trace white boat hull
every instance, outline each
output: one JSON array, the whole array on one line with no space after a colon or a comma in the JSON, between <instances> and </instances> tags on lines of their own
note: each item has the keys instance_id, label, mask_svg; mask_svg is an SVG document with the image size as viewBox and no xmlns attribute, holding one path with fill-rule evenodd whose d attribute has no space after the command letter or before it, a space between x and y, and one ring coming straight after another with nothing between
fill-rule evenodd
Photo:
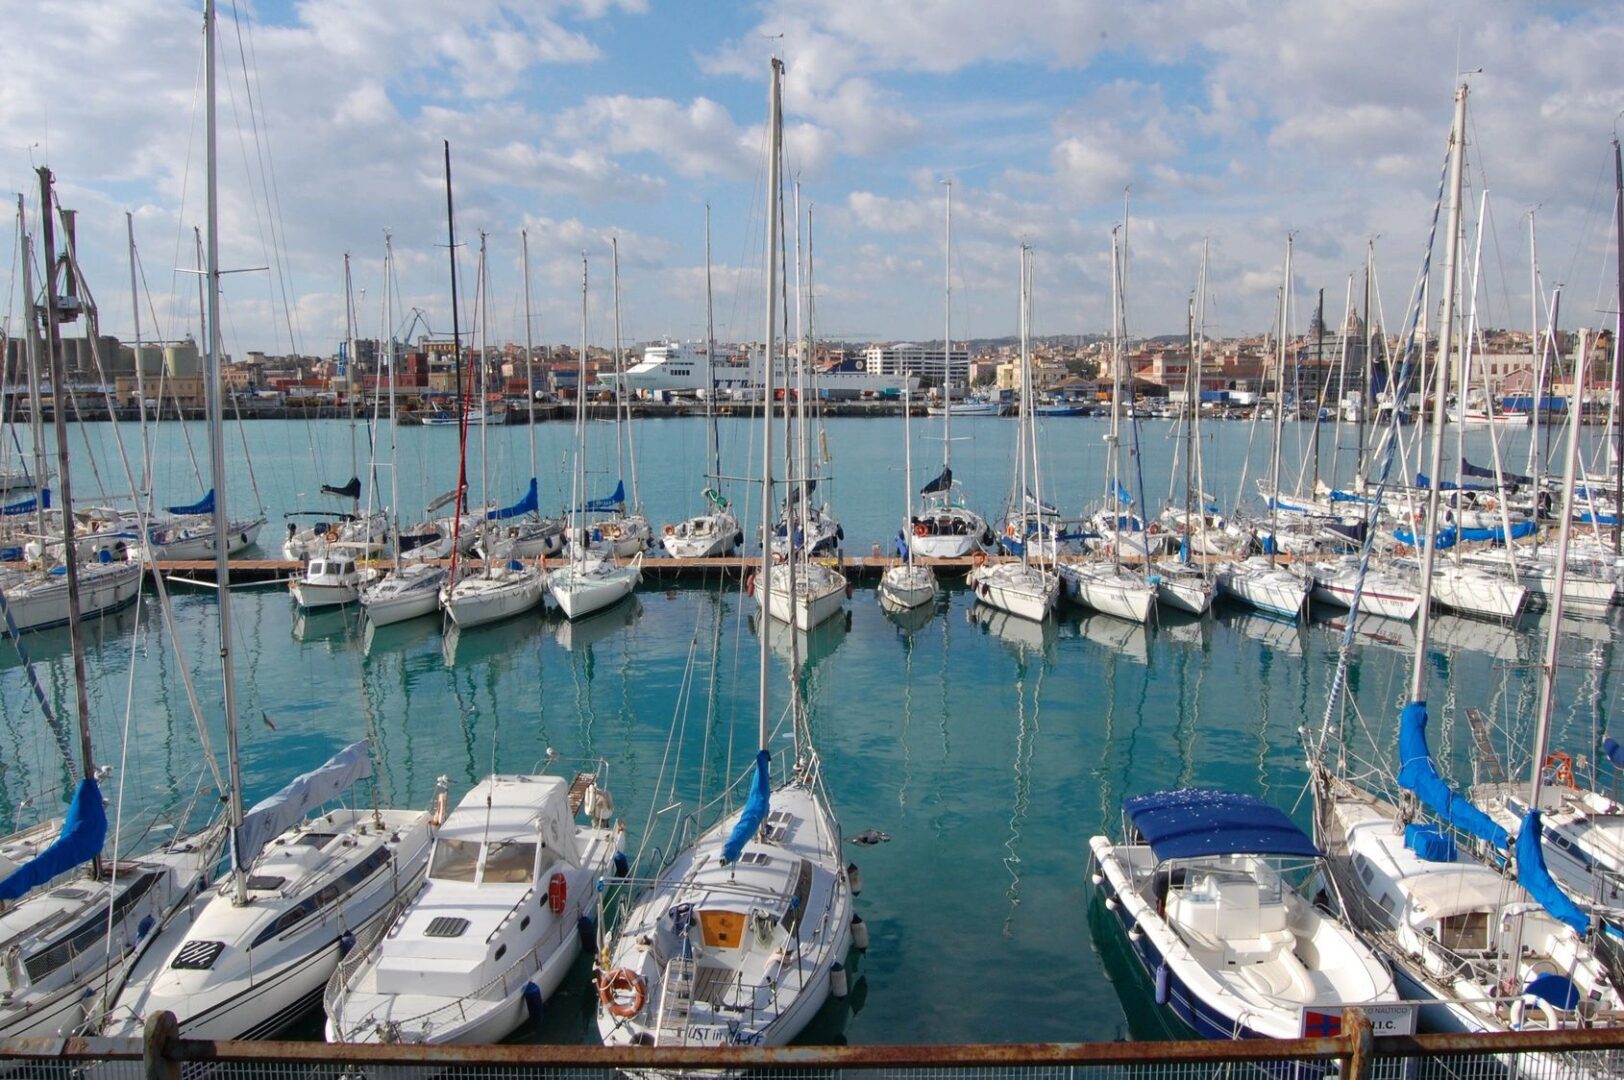
<instances>
[{"instance_id":1,"label":"white boat hull","mask_svg":"<svg viewBox=\"0 0 1624 1080\"><path fill-rule=\"evenodd\" d=\"M769 617L793 626L807 632L838 614L842 608L848 587L846 578L838 572L819 564L801 564L791 573L790 564L775 565L771 576L772 588L766 589L758 581L751 586L760 602L767 604Z\"/></svg>"},{"instance_id":2,"label":"white boat hull","mask_svg":"<svg viewBox=\"0 0 1624 1080\"><path fill-rule=\"evenodd\" d=\"M506 567L493 567L483 573L468 577L449 587L442 587L440 596L441 604L448 617L458 628L465 629L506 619L533 609L542 602L545 590L545 574L537 568L528 567L517 570Z\"/></svg>"},{"instance_id":3,"label":"white boat hull","mask_svg":"<svg viewBox=\"0 0 1624 1080\"><path fill-rule=\"evenodd\" d=\"M43 577L30 575L21 587L9 580L6 585L7 600L13 622L19 633L67 624L69 595L65 574ZM143 580L143 565L138 562L103 564L88 564L79 569L79 603L82 617L91 618L119 609L133 602L139 594ZM0 635L10 633L0 625Z\"/></svg>"},{"instance_id":4,"label":"white boat hull","mask_svg":"<svg viewBox=\"0 0 1624 1080\"><path fill-rule=\"evenodd\" d=\"M362 589L359 598L368 619L375 626L390 625L431 614L440 608L440 593L446 574L445 569L427 564L407 564L399 567L380 583Z\"/></svg>"},{"instance_id":5,"label":"white boat hull","mask_svg":"<svg viewBox=\"0 0 1624 1080\"><path fill-rule=\"evenodd\" d=\"M899 608L910 609L932 602L937 594L938 584L934 574L928 567L904 565L890 567L882 577L879 589L881 597Z\"/></svg>"},{"instance_id":6,"label":"white boat hull","mask_svg":"<svg viewBox=\"0 0 1624 1080\"><path fill-rule=\"evenodd\" d=\"M1434 569L1431 591L1433 600L1444 607L1474 616L1507 620L1513 619L1520 613L1526 600L1527 588L1500 576L1465 564L1440 563Z\"/></svg>"},{"instance_id":7,"label":"white boat hull","mask_svg":"<svg viewBox=\"0 0 1624 1080\"><path fill-rule=\"evenodd\" d=\"M1052 613L1059 591L1059 576L1053 572L1012 562L984 564L971 570L966 579L978 601L1016 616L1035 621L1045 620Z\"/></svg>"},{"instance_id":8,"label":"white boat hull","mask_svg":"<svg viewBox=\"0 0 1624 1080\"><path fill-rule=\"evenodd\" d=\"M1156 604L1157 587L1142 577L1104 564L1072 564L1060 567L1060 577L1066 598L1077 604L1108 615L1141 623L1148 622Z\"/></svg>"},{"instance_id":9,"label":"white boat hull","mask_svg":"<svg viewBox=\"0 0 1624 1080\"><path fill-rule=\"evenodd\" d=\"M1155 582L1157 602L1175 610L1198 616L1205 614L1210 608L1217 591L1216 581L1212 577L1191 568L1186 564L1163 564L1156 566Z\"/></svg>"},{"instance_id":10,"label":"white boat hull","mask_svg":"<svg viewBox=\"0 0 1624 1080\"><path fill-rule=\"evenodd\" d=\"M1237 600L1260 610L1293 619L1301 618L1310 590L1309 579L1265 561L1248 560L1241 563L1231 564L1220 570L1217 579L1220 590Z\"/></svg>"}]
</instances>

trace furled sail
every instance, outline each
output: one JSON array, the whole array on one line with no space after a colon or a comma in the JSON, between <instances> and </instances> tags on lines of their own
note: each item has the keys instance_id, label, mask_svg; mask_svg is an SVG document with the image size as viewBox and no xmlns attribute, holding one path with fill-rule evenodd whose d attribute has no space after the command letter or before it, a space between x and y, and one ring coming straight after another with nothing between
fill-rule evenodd
<instances>
[{"instance_id":1,"label":"furled sail","mask_svg":"<svg viewBox=\"0 0 1624 1080\"><path fill-rule=\"evenodd\" d=\"M1530 807L1525 816L1515 844L1517 877L1518 883L1554 917L1583 935L1588 932L1590 921L1583 911L1560 887L1550 875L1543 856L1541 812Z\"/></svg>"},{"instance_id":2,"label":"furled sail","mask_svg":"<svg viewBox=\"0 0 1624 1080\"><path fill-rule=\"evenodd\" d=\"M39 509L48 509L51 505L49 487L41 490L38 497L30 497L19 502L7 505L0 509L0 516L16 516L34 513Z\"/></svg>"},{"instance_id":3,"label":"furled sail","mask_svg":"<svg viewBox=\"0 0 1624 1080\"><path fill-rule=\"evenodd\" d=\"M215 491L211 488L200 500L192 504L170 506L166 508L169 513L180 516L201 515L213 513L215 502Z\"/></svg>"},{"instance_id":4,"label":"furled sail","mask_svg":"<svg viewBox=\"0 0 1624 1080\"><path fill-rule=\"evenodd\" d=\"M258 803L246 814L233 839L233 853L236 866L246 870L271 839L306 816L313 809L335 799L355 783L372 775L373 770L368 741L364 739L347 746L317 769L297 776L281 790Z\"/></svg>"},{"instance_id":5,"label":"furled sail","mask_svg":"<svg viewBox=\"0 0 1624 1080\"><path fill-rule=\"evenodd\" d=\"M951 488L953 477L950 467L944 467L940 475L930 481L920 489L920 495L926 495L947 491Z\"/></svg>"},{"instance_id":6,"label":"furled sail","mask_svg":"<svg viewBox=\"0 0 1624 1080\"><path fill-rule=\"evenodd\" d=\"M1448 527L1438 531L1435 535L1433 542L1433 550L1438 551L1447 550L1455 545L1461 537L1459 531L1454 527ZM1399 543L1411 546L1416 546L1416 530L1403 528L1398 528L1393 533L1394 537Z\"/></svg>"},{"instance_id":7,"label":"furled sail","mask_svg":"<svg viewBox=\"0 0 1624 1080\"><path fill-rule=\"evenodd\" d=\"M1492 479L1496 478L1495 470L1475 465L1468 460L1462 459L1462 475L1473 477ZM1500 470L1499 477L1506 485L1525 486L1533 484L1532 477Z\"/></svg>"},{"instance_id":8,"label":"furled sail","mask_svg":"<svg viewBox=\"0 0 1624 1080\"><path fill-rule=\"evenodd\" d=\"M1437 486L1442 491L1451 491L1455 490L1471 492L1478 492L1495 490L1490 485L1460 484L1447 480L1441 480ZM1425 473L1417 472L1415 487L1423 489L1429 489L1433 486L1430 477Z\"/></svg>"},{"instance_id":9,"label":"furled sail","mask_svg":"<svg viewBox=\"0 0 1624 1080\"><path fill-rule=\"evenodd\" d=\"M581 508L581 512L594 513L604 513L616 511L625 502L624 481L620 481L612 494L606 497L594 500L590 500Z\"/></svg>"},{"instance_id":10,"label":"furled sail","mask_svg":"<svg viewBox=\"0 0 1624 1080\"><path fill-rule=\"evenodd\" d=\"M1462 527L1459 531L1459 539L1467 541L1486 541L1496 544L1505 544L1505 530L1501 525L1490 528L1482 528L1478 529ZM1520 539L1533 535L1536 529L1536 523L1530 519L1513 522L1510 535L1514 539Z\"/></svg>"},{"instance_id":11,"label":"furled sail","mask_svg":"<svg viewBox=\"0 0 1624 1080\"><path fill-rule=\"evenodd\" d=\"M770 792L769 751L763 749L758 751L755 764L755 772L750 793L739 820L725 844L722 855L722 864L729 864L737 861L746 843L754 836L769 812Z\"/></svg>"},{"instance_id":12,"label":"furled sail","mask_svg":"<svg viewBox=\"0 0 1624 1080\"><path fill-rule=\"evenodd\" d=\"M59 835L53 843L0 881L0 902L18 900L33 888L99 856L108 831L108 824L99 787L95 780L87 777L79 782Z\"/></svg>"},{"instance_id":13,"label":"furled sail","mask_svg":"<svg viewBox=\"0 0 1624 1080\"><path fill-rule=\"evenodd\" d=\"M1405 705L1401 713L1398 781L1403 788L1412 792L1443 821L1502 849L1510 848L1510 835L1480 810L1453 790L1437 771L1431 757L1426 734L1428 714L1424 701L1413 701Z\"/></svg>"},{"instance_id":14,"label":"furled sail","mask_svg":"<svg viewBox=\"0 0 1624 1080\"><path fill-rule=\"evenodd\" d=\"M320 489L322 493L355 500L360 498L362 489L359 477L353 476L348 482L341 486L322 484Z\"/></svg>"},{"instance_id":15,"label":"furled sail","mask_svg":"<svg viewBox=\"0 0 1624 1080\"><path fill-rule=\"evenodd\" d=\"M507 520L537 512L538 508L538 484L536 478L531 478L526 494L517 502L508 507L488 511L486 515L487 520Z\"/></svg>"}]
</instances>

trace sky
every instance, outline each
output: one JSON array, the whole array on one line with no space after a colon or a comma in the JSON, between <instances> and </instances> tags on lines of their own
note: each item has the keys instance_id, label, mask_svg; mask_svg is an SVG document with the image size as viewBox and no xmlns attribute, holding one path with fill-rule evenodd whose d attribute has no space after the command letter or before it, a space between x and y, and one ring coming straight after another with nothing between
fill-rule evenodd
<instances>
[{"instance_id":1,"label":"sky","mask_svg":"<svg viewBox=\"0 0 1624 1080\"><path fill-rule=\"evenodd\" d=\"M1321 288L1332 321L1361 287L1367 248L1373 242L1381 311L1397 326L1417 273L1437 193L1456 83L1470 83L1467 198L1482 324L1526 327L1531 317L1529 213L1537 226L1541 297L1563 284L1563 327L1613 322L1612 144L1623 103L1624 4L1600 3L1198 0L771 0L750 4L621 0L242 0L219 9L220 239L226 350L331 354L346 334L345 253L361 337L384 333L384 233L393 237L396 333L451 331L442 141L450 142L464 331L488 324L491 340L524 339L520 230L528 235L534 341L579 342L585 251L589 339L613 341L610 241L618 242L623 340L705 335L705 206L710 205L716 335L730 341L761 339L768 57L783 56L786 171L799 179L802 244L811 248L812 324L820 338L939 341L944 321L945 179L953 190L952 334L957 340L1016 332L1019 243L1034 245L1034 332L1098 335L1110 329L1111 230L1127 216L1125 308L1131 336L1183 333L1205 246L1210 246L1204 323L1215 337L1259 334L1275 322L1287 234L1294 236L1291 327L1301 332ZM11 44L0 92L0 177L37 225L39 165L53 168L62 203L79 211L78 250L107 333L134 338L125 213L139 249L143 337L198 332L192 230L204 220L201 0L0 0L0 39ZM6 319L20 310L15 221L0 224L10 251ZM488 321L473 300L481 231L489 253Z\"/></svg>"}]
</instances>

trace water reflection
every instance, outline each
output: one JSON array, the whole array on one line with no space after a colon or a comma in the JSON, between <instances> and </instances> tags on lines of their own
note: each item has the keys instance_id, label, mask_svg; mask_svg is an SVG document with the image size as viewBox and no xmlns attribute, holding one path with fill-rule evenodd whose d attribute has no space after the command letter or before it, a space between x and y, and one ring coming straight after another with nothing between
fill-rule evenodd
<instances>
[{"instance_id":1,"label":"water reflection","mask_svg":"<svg viewBox=\"0 0 1624 1080\"><path fill-rule=\"evenodd\" d=\"M1016 616L986 604L972 603L966 610L966 620L986 634L998 639L1019 654L1029 652L1051 657L1059 635L1057 621L1052 618L1036 621Z\"/></svg>"},{"instance_id":2,"label":"water reflection","mask_svg":"<svg viewBox=\"0 0 1624 1080\"><path fill-rule=\"evenodd\" d=\"M604 610L577 620L559 618L553 625L553 636L561 646L572 652L586 649L595 643L633 625L643 616L643 605L635 594L631 594Z\"/></svg>"}]
</instances>

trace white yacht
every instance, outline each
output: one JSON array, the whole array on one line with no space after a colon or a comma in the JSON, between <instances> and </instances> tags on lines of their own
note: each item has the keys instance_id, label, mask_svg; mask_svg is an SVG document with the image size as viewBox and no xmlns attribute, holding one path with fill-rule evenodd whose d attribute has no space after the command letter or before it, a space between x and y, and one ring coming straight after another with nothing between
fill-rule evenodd
<instances>
[{"instance_id":1,"label":"white yacht","mask_svg":"<svg viewBox=\"0 0 1624 1080\"><path fill-rule=\"evenodd\" d=\"M501 620L531 610L544 601L548 573L538 563L530 565L515 560L507 563L489 563L454 582L448 579L441 587L439 601L447 616L457 627L465 629Z\"/></svg>"},{"instance_id":2,"label":"white yacht","mask_svg":"<svg viewBox=\"0 0 1624 1080\"><path fill-rule=\"evenodd\" d=\"M358 599L360 589L366 579L357 563L356 552L345 545L335 544L313 555L302 572L289 583L290 592L298 606L306 610L352 604Z\"/></svg>"},{"instance_id":3,"label":"white yacht","mask_svg":"<svg viewBox=\"0 0 1624 1080\"><path fill-rule=\"evenodd\" d=\"M839 613L846 598L849 586L846 577L837 568L796 557L788 562L775 563L770 574L771 589L763 588L754 572L747 580L747 590L757 597L758 604L765 606L770 617L784 623L792 623L798 630L808 631Z\"/></svg>"},{"instance_id":4,"label":"white yacht","mask_svg":"<svg viewBox=\"0 0 1624 1080\"><path fill-rule=\"evenodd\" d=\"M441 589L449 574L445 567L425 562L402 562L380 580L364 586L359 590L359 599L368 620L375 626L389 625L430 614L439 609Z\"/></svg>"},{"instance_id":5,"label":"white yacht","mask_svg":"<svg viewBox=\"0 0 1624 1080\"><path fill-rule=\"evenodd\" d=\"M1217 581L1220 591L1247 605L1272 614L1292 619L1300 619L1307 605L1312 583L1307 576L1280 565L1268 556L1254 556L1243 560L1225 564L1217 572Z\"/></svg>"},{"instance_id":6,"label":"white yacht","mask_svg":"<svg viewBox=\"0 0 1624 1080\"><path fill-rule=\"evenodd\" d=\"M56 567L48 571L0 570L0 584L4 589L12 623L20 633L68 623L69 592L65 567ZM135 601L141 589L144 573L142 561L134 560L82 563L77 566L78 598L81 617L91 618L119 609ZM0 637L10 631L0 625Z\"/></svg>"},{"instance_id":7,"label":"white yacht","mask_svg":"<svg viewBox=\"0 0 1624 1080\"><path fill-rule=\"evenodd\" d=\"M551 775L492 775L471 789L438 830L424 886L398 916L363 939L335 973L325 992L326 1036L332 1042L495 1043L525 1023L531 1000L536 1008L559 987L582 948L578 920L596 908L596 881L611 872L624 835L611 821L613 807L595 772L582 772L571 780Z\"/></svg>"},{"instance_id":8,"label":"white yacht","mask_svg":"<svg viewBox=\"0 0 1624 1080\"><path fill-rule=\"evenodd\" d=\"M571 557L566 565L556 568L547 575L546 586L559 608L568 619L580 618L605 609L631 594L641 579L642 558L640 554L623 566L601 553L584 551Z\"/></svg>"},{"instance_id":9,"label":"white yacht","mask_svg":"<svg viewBox=\"0 0 1624 1080\"><path fill-rule=\"evenodd\" d=\"M718 350L728 356L707 369L707 343L703 341L663 341L644 346L642 360L628 369L623 377L628 390L639 393L669 393L699 396L708 391L713 382L719 398L759 399L764 381L759 348L747 348L749 360L737 360L735 348ZM820 393L830 399L851 399L880 396L900 397L904 389L917 390L919 382L917 376L874 375L864 371L818 370L817 382ZM780 355L772 382L781 387L793 384L798 361ZM615 384L617 376L600 374L600 381Z\"/></svg>"}]
</instances>

